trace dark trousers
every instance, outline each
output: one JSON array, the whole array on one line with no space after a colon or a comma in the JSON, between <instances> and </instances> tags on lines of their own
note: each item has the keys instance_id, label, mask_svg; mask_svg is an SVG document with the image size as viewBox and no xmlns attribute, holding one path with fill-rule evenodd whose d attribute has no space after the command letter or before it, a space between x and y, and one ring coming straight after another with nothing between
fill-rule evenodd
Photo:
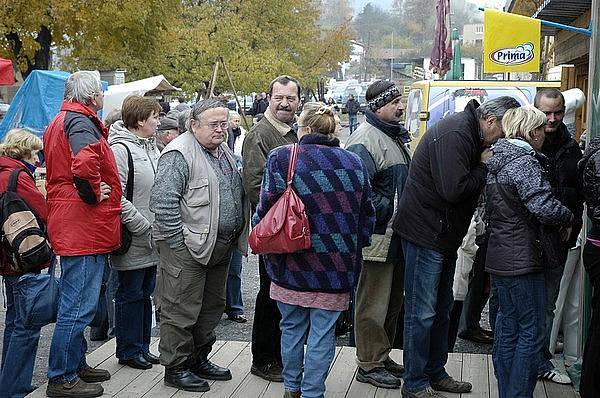
<instances>
[{"instance_id":1,"label":"dark trousers","mask_svg":"<svg viewBox=\"0 0 600 398\"><path fill-rule=\"evenodd\" d=\"M580 385L580 394L582 398L587 398L598 397L600 393L600 361L600 248L588 242L587 242L583 251L583 260L585 269L589 276L593 290L592 305L592 315L584 350L582 367Z\"/></svg>"},{"instance_id":2,"label":"dark trousers","mask_svg":"<svg viewBox=\"0 0 600 398\"><path fill-rule=\"evenodd\" d=\"M465 299L463 311L465 315L466 330L476 330L480 328L481 315L489 296L489 291L486 291L486 283L488 279L488 275L485 271L485 267L487 248L487 239L479 243L479 247L476 253L473 265L473 276L469 284L468 294Z\"/></svg>"},{"instance_id":3,"label":"dark trousers","mask_svg":"<svg viewBox=\"0 0 600 398\"><path fill-rule=\"evenodd\" d=\"M226 287L226 306L225 311L228 316L242 315L244 312L243 301L241 289L242 256L238 249L234 249L231 257Z\"/></svg>"},{"instance_id":4,"label":"dark trousers","mask_svg":"<svg viewBox=\"0 0 600 398\"><path fill-rule=\"evenodd\" d=\"M454 346L456 342L458 331L463 310L464 301L454 300L450 316L448 330L448 352L454 352Z\"/></svg>"},{"instance_id":5,"label":"dark trousers","mask_svg":"<svg viewBox=\"0 0 600 398\"><path fill-rule=\"evenodd\" d=\"M225 306L225 288L231 254L231 244L217 241L209 262L205 265L199 263L190 253L186 247L171 249L166 242L159 242L160 256L161 260L159 277L161 286L161 317L159 351L161 364L168 368L188 367L208 357L216 338L214 330L222 316Z\"/></svg>"},{"instance_id":6,"label":"dark trousers","mask_svg":"<svg viewBox=\"0 0 600 398\"><path fill-rule=\"evenodd\" d=\"M149 352L152 322L152 303L150 297L154 290L156 278L156 266L136 270L118 271L118 278L119 282L115 299L116 330L116 357L125 360L130 359Z\"/></svg>"},{"instance_id":7,"label":"dark trousers","mask_svg":"<svg viewBox=\"0 0 600 398\"><path fill-rule=\"evenodd\" d=\"M277 306L276 301L270 298L270 286L271 282L266 272L263 256L259 256L259 268L260 286L256 301L252 334L252 363L257 366L263 366L270 363L275 363L282 364L281 353L281 332L279 326L281 315Z\"/></svg>"}]
</instances>

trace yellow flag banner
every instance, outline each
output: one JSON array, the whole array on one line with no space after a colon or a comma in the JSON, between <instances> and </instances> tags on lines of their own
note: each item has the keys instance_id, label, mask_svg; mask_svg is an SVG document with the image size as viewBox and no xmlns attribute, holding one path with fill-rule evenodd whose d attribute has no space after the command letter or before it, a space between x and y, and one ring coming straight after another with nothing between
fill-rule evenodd
<instances>
[{"instance_id":1,"label":"yellow flag banner","mask_svg":"<svg viewBox=\"0 0 600 398\"><path fill-rule=\"evenodd\" d=\"M540 72L541 20L489 9L484 11L484 73L514 72Z\"/></svg>"}]
</instances>

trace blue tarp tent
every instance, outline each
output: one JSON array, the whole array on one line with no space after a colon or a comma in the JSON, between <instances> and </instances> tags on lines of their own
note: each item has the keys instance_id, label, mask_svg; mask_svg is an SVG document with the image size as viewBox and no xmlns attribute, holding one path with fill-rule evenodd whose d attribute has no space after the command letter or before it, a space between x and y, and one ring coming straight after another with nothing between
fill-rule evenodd
<instances>
[{"instance_id":1,"label":"blue tarp tent","mask_svg":"<svg viewBox=\"0 0 600 398\"><path fill-rule=\"evenodd\" d=\"M60 110L64 96L64 88L65 82L71 73L60 71L34 70L27 78L16 94L12 102L8 111L0 124L0 140L2 140L8 131L13 128L26 128L41 137L46 127L54 117ZM106 91L107 82L102 82L104 88Z\"/></svg>"}]
</instances>

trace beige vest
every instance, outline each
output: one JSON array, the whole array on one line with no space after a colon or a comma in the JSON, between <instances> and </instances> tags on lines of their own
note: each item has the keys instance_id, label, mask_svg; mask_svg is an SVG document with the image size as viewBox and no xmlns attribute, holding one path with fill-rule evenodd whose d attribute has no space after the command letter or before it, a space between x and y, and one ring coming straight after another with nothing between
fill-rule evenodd
<instances>
[{"instance_id":1,"label":"beige vest","mask_svg":"<svg viewBox=\"0 0 600 398\"><path fill-rule=\"evenodd\" d=\"M188 184L183 193L180 203L180 212L183 225L182 230L185 243L191 254L197 261L204 265L208 263L214 249L217 236L219 212L219 181L204 150L193 135L187 131L180 138L173 141L164 149L161 156L170 151L178 151L183 155L188 166L189 175ZM245 194L243 206L245 223L243 231L238 240L238 248L242 254L247 255L247 245L250 205ZM237 171L235 160L231 151L224 142L221 147L233 169Z\"/></svg>"}]
</instances>

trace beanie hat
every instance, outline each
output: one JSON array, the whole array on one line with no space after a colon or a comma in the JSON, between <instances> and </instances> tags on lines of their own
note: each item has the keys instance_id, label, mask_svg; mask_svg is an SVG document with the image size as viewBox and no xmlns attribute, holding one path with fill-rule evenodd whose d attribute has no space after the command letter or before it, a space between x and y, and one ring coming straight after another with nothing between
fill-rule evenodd
<instances>
[{"instance_id":1,"label":"beanie hat","mask_svg":"<svg viewBox=\"0 0 600 398\"><path fill-rule=\"evenodd\" d=\"M365 98L371 111L374 112L402 95L396 84L390 81L382 80L378 80L370 85L366 92Z\"/></svg>"}]
</instances>

